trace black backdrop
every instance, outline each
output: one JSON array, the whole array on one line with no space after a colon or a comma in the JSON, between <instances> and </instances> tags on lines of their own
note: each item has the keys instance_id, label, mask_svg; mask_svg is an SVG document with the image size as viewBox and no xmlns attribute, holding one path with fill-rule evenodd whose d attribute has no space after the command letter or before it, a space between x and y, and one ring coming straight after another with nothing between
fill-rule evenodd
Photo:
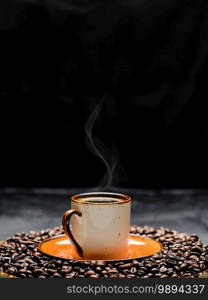
<instances>
[{"instance_id":1,"label":"black backdrop","mask_svg":"<svg viewBox=\"0 0 208 300\"><path fill-rule=\"evenodd\" d=\"M85 125L91 113L99 101L104 97L102 108L94 124L93 132L114 154L120 163L113 177L112 185L158 188L171 187L207 187L208 153L207 94L208 4L206 0L139 0L105 1L43 0L8 1L0 1L0 98L0 125L1 135L0 158L1 186L57 186L80 187L98 185L107 170L102 160L92 153L86 143ZM112 157L101 151L107 160Z\"/></svg>"}]
</instances>

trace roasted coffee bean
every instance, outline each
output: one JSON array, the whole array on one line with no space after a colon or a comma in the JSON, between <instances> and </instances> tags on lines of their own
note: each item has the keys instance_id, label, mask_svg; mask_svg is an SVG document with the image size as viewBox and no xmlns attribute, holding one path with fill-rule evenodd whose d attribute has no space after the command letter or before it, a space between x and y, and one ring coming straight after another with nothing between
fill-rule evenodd
<instances>
[{"instance_id":1,"label":"roasted coffee bean","mask_svg":"<svg viewBox=\"0 0 208 300\"><path fill-rule=\"evenodd\" d=\"M30 263L31 264L35 262L30 258L26 257L25 260L26 263Z\"/></svg>"},{"instance_id":2,"label":"roasted coffee bean","mask_svg":"<svg viewBox=\"0 0 208 300\"><path fill-rule=\"evenodd\" d=\"M80 275L81 274L85 273L85 269L81 268L79 270Z\"/></svg>"},{"instance_id":3,"label":"roasted coffee bean","mask_svg":"<svg viewBox=\"0 0 208 300\"><path fill-rule=\"evenodd\" d=\"M168 268L166 272L168 275L172 275L174 271L172 268Z\"/></svg>"},{"instance_id":4,"label":"roasted coffee bean","mask_svg":"<svg viewBox=\"0 0 208 300\"><path fill-rule=\"evenodd\" d=\"M206 268L205 264L200 264L199 266L201 270L205 270Z\"/></svg>"},{"instance_id":5,"label":"roasted coffee bean","mask_svg":"<svg viewBox=\"0 0 208 300\"><path fill-rule=\"evenodd\" d=\"M139 266L140 264L137 260L133 260L132 262L133 266Z\"/></svg>"},{"instance_id":6,"label":"roasted coffee bean","mask_svg":"<svg viewBox=\"0 0 208 300\"><path fill-rule=\"evenodd\" d=\"M22 264L14 262L13 266L14 265L16 268L20 268L19 269L23 267Z\"/></svg>"},{"instance_id":7,"label":"roasted coffee bean","mask_svg":"<svg viewBox=\"0 0 208 300\"><path fill-rule=\"evenodd\" d=\"M131 263L127 263L125 264L121 265L120 264L119 269L123 269L130 268L134 265Z\"/></svg>"},{"instance_id":8,"label":"roasted coffee bean","mask_svg":"<svg viewBox=\"0 0 208 300\"><path fill-rule=\"evenodd\" d=\"M164 267L162 267L159 269L160 273L164 273L167 272L167 268L163 266Z\"/></svg>"},{"instance_id":9,"label":"roasted coffee bean","mask_svg":"<svg viewBox=\"0 0 208 300\"><path fill-rule=\"evenodd\" d=\"M188 251L183 254L182 252L181 255L182 255L186 258L187 258L191 255L189 251Z\"/></svg>"},{"instance_id":10,"label":"roasted coffee bean","mask_svg":"<svg viewBox=\"0 0 208 300\"><path fill-rule=\"evenodd\" d=\"M171 266L175 266L177 264L176 260L170 259L166 259L166 261L167 265Z\"/></svg>"},{"instance_id":11,"label":"roasted coffee bean","mask_svg":"<svg viewBox=\"0 0 208 300\"><path fill-rule=\"evenodd\" d=\"M72 278L76 276L76 272L72 271L68 276L70 276L67 278Z\"/></svg>"},{"instance_id":12,"label":"roasted coffee bean","mask_svg":"<svg viewBox=\"0 0 208 300\"><path fill-rule=\"evenodd\" d=\"M108 271L108 274L118 274L119 273L118 270L114 269L112 269Z\"/></svg>"},{"instance_id":13,"label":"roasted coffee bean","mask_svg":"<svg viewBox=\"0 0 208 300\"><path fill-rule=\"evenodd\" d=\"M177 266L174 266L174 272L175 270L178 274L181 270L180 268L177 264Z\"/></svg>"},{"instance_id":14,"label":"roasted coffee bean","mask_svg":"<svg viewBox=\"0 0 208 300\"><path fill-rule=\"evenodd\" d=\"M193 267L198 268L199 267L199 263L194 261L186 261L186 263L190 266L188 267Z\"/></svg>"},{"instance_id":15,"label":"roasted coffee bean","mask_svg":"<svg viewBox=\"0 0 208 300\"><path fill-rule=\"evenodd\" d=\"M81 267L75 266L74 268L74 272L75 271L79 272L80 268Z\"/></svg>"},{"instance_id":16,"label":"roasted coffee bean","mask_svg":"<svg viewBox=\"0 0 208 300\"><path fill-rule=\"evenodd\" d=\"M34 275L40 275L42 273L42 269L35 269L33 272Z\"/></svg>"},{"instance_id":17,"label":"roasted coffee bean","mask_svg":"<svg viewBox=\"0 0 208 300\"><path fill-rule=\"evenodd\" d=\"M57 270L55 269L46 269L49 274L55 274Z\"/></svg>"},{"instance_id":18,"label":"roasted coffee bean","mask_svg":"<svg viewBox=\"0 0 208 300\"><path fill-rule=\"evenodd\" d=\"M201 271L200 268L195 268L194 266L193 271L196 271L194 272L199 273Z\"/></svg>"},{"instance_id":19,"label":"roasted coffee bean","mask_svg":"<svg viewBox=\"0 0 208 300\"><path fill-rule=\"evenodd\" d=\"M53 274L53 277L56 278L61 278L62 276L60 274L56 272L56 273Z\"/></svg>"},{"instance_id":20,"label":"roasted coffee bean","mask_svg":"<svg viewBox=\"0 0 208 300\"><path fill-rule=\"evenodd\" d=\"M132 273L133 274L137 273L137 268L133 267L130 269L131 274Z\"/></svg>"},{"instance_id":21,"label":"roasted coffee bean","mask_svg":"<svg viewBox=\"0 0 208 300\"><path fill-rule=\"evenodd\" d=\"M124 269L123 268L122 273L126 274L126 275L130 273L130 269Z\"/></svg>"},{"instance_id":22,"label":"roasted coffee bean","mask_svg":"<svg viewBox=\"0 0 208 300\"><path fill-rule=\"evenodd\" d=\"M19 272L22 273L27 273L28 271L31 272L29 270L25 269L20 269Z\"/></svg>"},{"instance_id":23,"label":"roasted coffee bean","mask_svg":"<svg viewBox=\"0 0 208 300\"><path fill-rule=\"evenodd\" d=\"M203 250L199 247L193 247L192 250L192 254L194 252L201 253L202 251Z\"/></svg>"},{"instance_id":24,"label":"roasted coffee bean","mask_svg":"<svg viewBox=\"0 0 208 300\"><path fill-rule=\"evenodd\" d=\"M130 229L131 234L132 233L136 233L137 232L137 228L136 230L135 226L131 226Z\"/></svg>"},{"instance_id":25,"label":"roasted coffee bean","mask_svg":"<svg viewBox=\"0 0 208 300\"><path fill-rule=\"evenodd\" d=\"M194 241L198 241L199 238L198 237L196 234L192 234L190 237L191 240Z\"/></svg>"},{"instance_id":26,"label":"roasted coffee bean","mask_svg":"<svg viewBox=\"0 0 208 300\"><path fill-rule=\"evenodd\" d=\"M90 275L94 275L96 273L92 270L90 270L86 272L85 275L90 276Z\"/></svg>"},{"instance_id":27,"label":"roasted coffee bean","mask_svg":"<svg viewBox=\"0 0 208 300\"><path fill-rule=\"evenodd\" d=\"M106 266L106 262L102 261L99 261L95 264L100 267L105 267Z\"/></svg>"},{"instance_id":28,"label":"roasted coffee bean","mask_svg":"<svg viewBox=\"0 0 208 300\"><path fill-rule=\"evenodd\" d=\"M128 273L127 278L135 278L137 276L134 274L129 274Z\"/></svg>"},{"instance_id":29,"label":"roasted coffee bean","mask_svg":"<svg viewBox=\"0 0 208 300\"><path fill-rule=\"evenodd\" d=\"M172 275L171 278L178 278L179 277L176 273Z\"/></svg>"},{"instance_id":30,"label":"roasted coffee bean","mask_svg":"<svg viewBox=\"0 0 208 300\"><path fill-rule=\"evenodd\" d=\"M94 269L98 272L101 272L102 270L102 268L100 267L96 267L96 269Z\"/></svg>"},{"instance_id":31,"label":"roasted coffee bean","mask_svg":"<svg viewBox=\"0 0 208 300\"><path fill-rule=\"evenodd\" d=\"M156 273L158 272L158 268L153 268L152 267L151 272Z\"/></svg>"},{"instance_id":32,"label":"roasted coffee bean","mask_svg":"<svg viewBox=\"0 0 208 300\"><path fill-rule=\"evenodd\" d=\"M97 278L101 277L97 274L93 274L88 277L92 278Z\"/></svg>"},{"instance_id":33,"label":"roasted coffee bean","mask_svg":"<svg viewBox=\"0 0 208 300\"><path fill-rule=\"evenodd\" d=\"M10 262L12 258L10 257L5 256L1 258L3 259L2 260L5 262Z\"/></svg>"},{"instance_id":34,"label":"roasted coffee bean","mask_svg":"<svg viewBox=\"0 0 208 300\"><path fill-rule=\"evenodd\" d=\"M67 266L65 265L61 268L60 272L65 273L70 273L72 271L72 267L71 266Z\"/></svg>"},{"instance_id":35,"label":"roasted coffee bean","mask_svg":"<svg viewBox=\"0 0 208 300\"><path fill-rule=\"evenodd\" d=\"M28 275L32 275L32 272L30 270L26 270L25 274L26 273ZM19 271L20 273L20 270ZM22 271L22 273L23 273L23 272Z\"/></svg>"},{"instance_id":36,"label":"roasted coffee bean","mask_svg":"<svg viewBox=\"0 0 208 300\"><path fill-rule=\"evenodd\" d=\"M140 270L136 273L140 276L146 275L145 274L145 272L144 271L140 271Z\"/></svg>"},{"instance_id":37,"label":"roasted coffee bean","mask_svg":"<svg viewBox=\"0 0 208 300\"><path fill-rule=\"evenodd\" d=\"M22 263L21 265L21 268L26 268L30 265L29 264L25 262L26 263ZM33 264L34 266L34 263Z\"/></svg>"},{"instance_id":38,"label":"roasted coffee bean","mask_svg":"<svg viewBox=\"0 0 208 300\"><path fill-rule=\"evenodd\" d=\"M185 263L184 263L180 265L180 269L182 270L187 268L189 266Z\"/></svg>"},{"instance_id":39,"label":"roasted coffee bean","mask_svg":"<svg viewBox=\"0 0 208 300\"><path fill-rule=\"evenodd\" d=\"M17 273L17 268L15 267L9 267L7 270L7 271L9 274L13 274Z\"/></svg>"},{"instance_id":40,"label":"roasted coffee bean","mask_svg":"<svg viewBox=\"0 0 208 300\"><path fill-rule=\"evenodd\" d=\"M208 247L201 242L196 235L180 234L173 230L169 229L161 228L157 230L148 226L141 227L131 226L132 232L151 237L158 240L162 243L164 248L160 253L156 254L151 257L138 260L133 260L129 262L115 261L116 262L94 261L78 261L58 259L47 257L38 252L37 247L40 241L53 236L62 234L63 230L60 226L50 230L51 229L43 230L38 233L33 232L27 233L18 233L3 243L0 247L0 270L19 277L59 278L63 277L67 278L78 277L88 277L97 278L102 277L107 278L126 277L130 278L139 277L147 278L158 277L164 278L169 277L173 278L195 276L208 268Z\"/></svg>"},{"instance_id":41,"label":"roasted coffee bean","mask_svg":"<svg viewBox=\"0 0 208 300\"><path fill-rule=\"evenodd\" d=\"M148 269L152 269L152 265L150 263L146 263L148 264L145 264L145 268Z\"/></svg>"},{"instance_id":42,"label":"roasted coffee bean","mask_svg":"<svg viewBox=\"0 0 208 300\"><path fill-rule=\"evenodd\" d=\"M155 263L155 258L150 258L149 257L148 262L152 262ZM145 262L146 262L146 261L145 260Z\"/></svg>"},{"instance_id":43,"label":"roasted coffee bean","mask_svg":"<svg viewBox=\"0 0 208 300\"><path fill-rule=\"evenodd\" d=\"M121 261L117 261L113 264L117 267L123 264L123 262Z\"/></svg>"},{"instance_id":44,"label":"roasted coffee bean","mask_svg":"<svg viewBox=\"0 0 208 300\"><path fill-rule=\"evenodd\" d=\"M142 271L147 272L147 268L145 267L140 267L139 270Z\"/></svg>"}]
</instances>

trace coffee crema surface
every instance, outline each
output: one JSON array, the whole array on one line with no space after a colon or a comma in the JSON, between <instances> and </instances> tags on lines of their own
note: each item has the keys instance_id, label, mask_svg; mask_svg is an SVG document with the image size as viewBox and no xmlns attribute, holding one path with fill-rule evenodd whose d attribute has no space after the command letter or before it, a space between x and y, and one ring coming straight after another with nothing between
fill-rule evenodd
<instances>
[{"instance_id":1,"label":"coffee crema surface","mask_svg":"<svg viewBox=\"0 0 208 300\"><path fill-rule=\"evenodd\" d=\"M92 203L97 204L108 204L108 205L112 203L113 204L125 203L124 202L122 199L109 198L95 197L91 197L87 198L81 198L76 201L84 204L94 204Z\"/></svg>"}]
</instances>

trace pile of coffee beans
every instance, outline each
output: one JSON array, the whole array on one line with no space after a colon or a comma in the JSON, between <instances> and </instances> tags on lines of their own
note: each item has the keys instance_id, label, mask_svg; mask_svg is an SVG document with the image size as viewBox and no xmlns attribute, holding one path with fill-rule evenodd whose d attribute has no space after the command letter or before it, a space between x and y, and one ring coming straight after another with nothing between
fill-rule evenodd
<instances>
[{"instance_id":1,"label":"pile of coffee beans","mask_svg":"<svg viewBox=\"0 0 208 300\"><path fill-rule=\"evenodd\" d=\"M208 269L208 245L203 244L195 234L191 235L183 233L178 233L174 230L163 228L156 229L148 226L141 227L135 226L131 226L131 233L138 234L142 236L146 236L157 240L163 244L163 251L150 257L136 260L108 262L102 261L85 261L81 262L77 261L51 258L43 255L37 249L39 243L48 238L64 233L61 227L56 227L52 229L43 230L39 232L18 233L4 242L0 247L0 271L17 277L38 278L70 278L77 277L81 278L86 277L98 278L119 277L125 277L132 278L136 277L143 278L165 278L170 277L174 278L183 277L196 277L201 273Z\"/></svg>"}]
</instances>

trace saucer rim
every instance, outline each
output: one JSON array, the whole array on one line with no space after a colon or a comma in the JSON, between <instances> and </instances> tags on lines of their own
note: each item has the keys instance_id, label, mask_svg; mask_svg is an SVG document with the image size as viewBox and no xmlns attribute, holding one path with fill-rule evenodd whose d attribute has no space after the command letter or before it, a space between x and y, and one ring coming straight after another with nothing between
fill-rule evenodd
<instances>
[{"instance_id":1,"label":"saucer rim","mask_svg":"<svg viewBox=\"0 0 208 300\"><path fill-rule=\"evenodd\" d=\"M45 255L49 257L71 261L84 262L100 262L98 261L107 262L117 262L121 261L122 262L136 260L141 260L152 256L161 252L163 249L164 248L162 243L146 236L144 236L136 234L131 234L130 232L129 236L134 236L143 238L151 240L153 240L160 245L160 250L151 255L142 256L138 257L130 258L112 259L109 260L105 259L84 259L68 258L64 258L59 256L53 255L46 253L42 250L41 251L41 246L46 242L63 236L67 236L64 234L62 234L48 238L42 241L38 244L38 251Z\"/></svg>"}]
</instances>

